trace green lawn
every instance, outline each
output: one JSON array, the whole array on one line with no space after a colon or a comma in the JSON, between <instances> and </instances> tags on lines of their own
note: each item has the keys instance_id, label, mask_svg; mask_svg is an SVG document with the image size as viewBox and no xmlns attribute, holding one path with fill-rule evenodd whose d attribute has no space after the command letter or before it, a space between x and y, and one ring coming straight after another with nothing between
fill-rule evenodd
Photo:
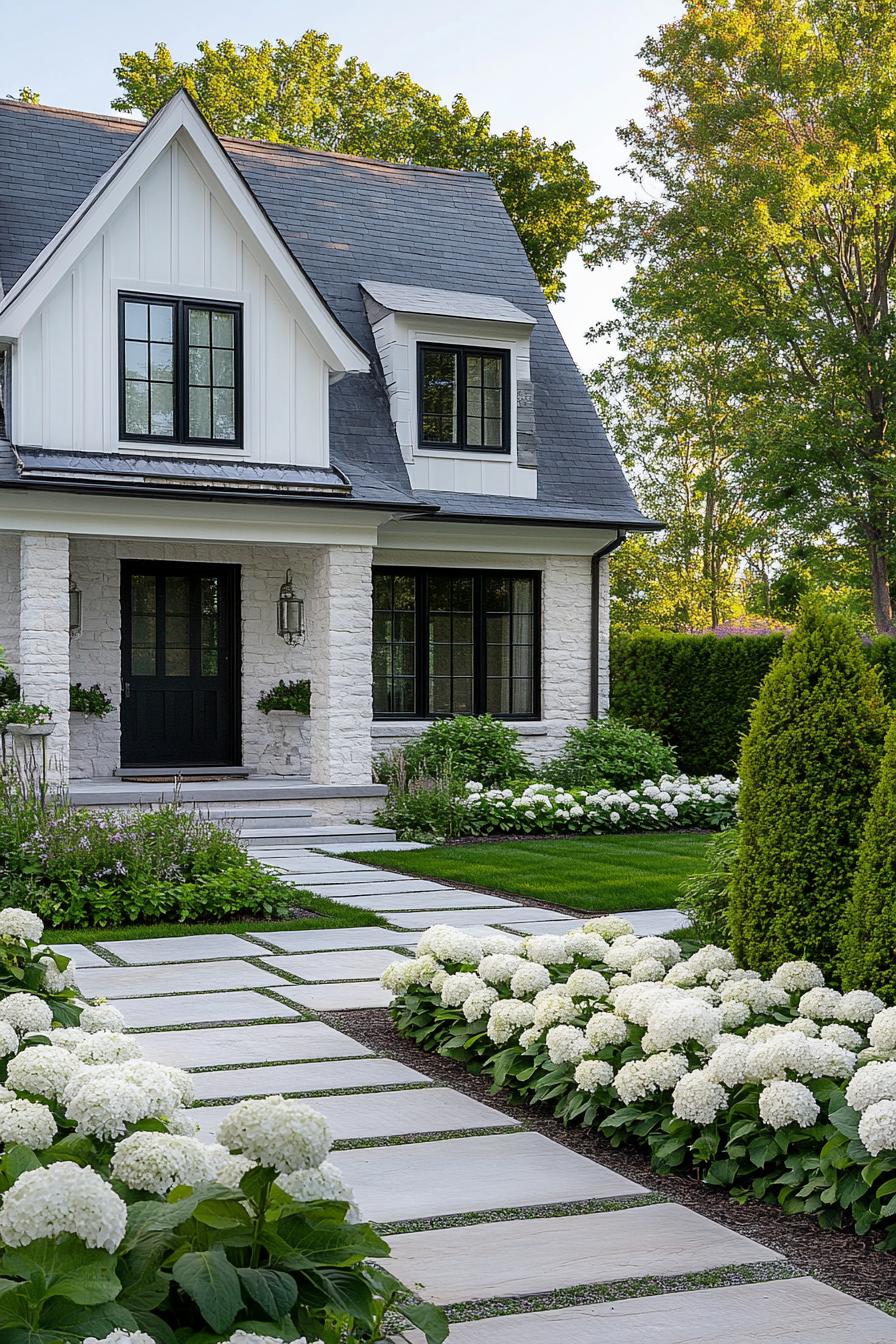
<instances>
[{"instance_id":1,"label":"green lawn","mask_svg":"<svg viewBox=\"0 0 896 1344\"><path fill-rule=\"evenodd\" d=\"M271 920L263 917L222 922L135 924L123 926L83 929L47 928L43 941L47 944L62 943L87 944L114 940L224 933L238 934L251 931L298 930L366 926L385 927L385 920L372 912L333 901L296 889L296 907L313 912L311 917Z\"/></svg>"},{"instance_id":2,"label":"green lawn","mask_svg":"<svg viewBox=\"0 0 896 1344\"><path fill-rule=\"evenodd\" d=\"M469 885L490 891L536 899L580 910L617 911L674 907L683 881L704 868L708 834L670 832L573 838L491 842L479 844L438 846L423 850L347 853L343 857L422 877Z\"/></svg>"}]
</instances>

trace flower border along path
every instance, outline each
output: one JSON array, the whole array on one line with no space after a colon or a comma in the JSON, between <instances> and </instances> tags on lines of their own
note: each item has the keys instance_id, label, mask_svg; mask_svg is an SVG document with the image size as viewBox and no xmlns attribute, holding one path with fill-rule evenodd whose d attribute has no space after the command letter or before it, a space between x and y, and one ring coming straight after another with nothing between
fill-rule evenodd
<instances>
[{"instance_id":1,"label":"flower border along path","mask_svg":"<svg viewBox=\"0 0 896 1344\"><path fill-rule=\"evenodd\" d=\"M242 956L228 943L218 959L214 934L204 940L198 965L217 967L228 986L199 993L172 989L171 942L155 949L144 939L139 962L154 973L154 994L132 996L131 967L119 964L127 945L97 944L95 950L109 959L104 990L133 1023L135 1005L157 1003L156 1030L141 1037L147 1053L193 1070L213 1099L264 1094L276 1084L289 1095L314 1095L313 1105L340 1117L338 1163L365 1217L388 1229L393 1271L447 1307L456 1344L537 1344L548 1339L589 1340L604 1332L617 1344L649 1336L664 1344L725 1337L737 1344L843 1344L885 1344L896 1339L896 1320L809 1278L795 1276L781 1256L674 1203L649 1203L648 1189L448 1087L438 1087L427 1074L373 1087L364 1082L374 1061L368 1048L345 1033L330 1031L301 1005L301 995L327 989L339 1003L360 987L374 987L371 947L340 946L344 930L246 934ZM252 1003L240 1025L217 1025L214 1001L230 994ZM505 907L484 907L474 928L487 939L512 916ZM410 951L405 930L363 931L405 956ZM340 1082L310 1090L298 1070L314 1064L316 1085L329 1064ZM204 1096L201 1117L210 1132L216 1109ZM260 968L274 982L246 989ZM513 1216L514 1206L525 1206L525 1217ZM358 878L343 870L346 887Z\"/></svg>"}]
</instances>

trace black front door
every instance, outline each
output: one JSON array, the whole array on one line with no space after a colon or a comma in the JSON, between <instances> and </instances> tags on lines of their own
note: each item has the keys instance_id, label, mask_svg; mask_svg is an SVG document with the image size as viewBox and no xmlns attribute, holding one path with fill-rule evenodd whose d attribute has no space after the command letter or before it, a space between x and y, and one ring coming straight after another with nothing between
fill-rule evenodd
<instances>
[{"instance_id":1,"label":"black front door","mask_svg":"<svg viewBox=\"0 0 896 1344\"><path fill-rule=\"evenodd\" d=\"M239 567L130 561L122 564L122 665L121 762L126 767L234 765L239 763L239 674L237 650Z\"/></svg>"}]
</instances>

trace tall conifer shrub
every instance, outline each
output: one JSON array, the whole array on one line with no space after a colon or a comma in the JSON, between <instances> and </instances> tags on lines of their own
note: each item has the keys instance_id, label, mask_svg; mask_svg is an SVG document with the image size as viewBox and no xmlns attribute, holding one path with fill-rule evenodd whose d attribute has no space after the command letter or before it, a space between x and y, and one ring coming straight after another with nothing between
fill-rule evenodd
<instances>
[{"instance_id":1,"label":"tall conifer shrub","mask_svg":"<svg viewBox=\"0 0 896 1344\"><path fill-rule=\"evenodd\" d=\"M870 667L847 620L811 602L804 606L797 626L762 684L741 751L740 846L729 911L733 949L746 965L767 973L783 960L807 957L831 973L838 966L841 923L852 888L862 830L879 767L887 715L877 672Z\"/></svg>"},{"instance_id":2,"label":"tall conifer shrub","mask_svg":"<svg viewBox=\"0 0 896 1344\"><path fill-rule=\"evenodd\" d=\"M896 1002L896 723L894 719L887 734L880 777L873 794L859 850L858 863L852 894L843 927L842 979L845 987L870 990L892 1002Z\"/></svg>"}]
</instances>

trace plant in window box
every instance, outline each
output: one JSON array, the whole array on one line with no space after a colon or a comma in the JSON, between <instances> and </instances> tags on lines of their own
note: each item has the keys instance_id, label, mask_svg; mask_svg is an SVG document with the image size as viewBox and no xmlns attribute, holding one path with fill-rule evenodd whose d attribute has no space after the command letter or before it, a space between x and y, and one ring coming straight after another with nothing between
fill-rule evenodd
<instances>
[{"instance_id":1,"label":"plant in window box","mask_svg":"<svg viewBox=\"0 0 896 1344\"><path fill-rule=\"evenodd\" d=\"M287 683L281 679L276 685L261 695L257 702L257 708L266 715L272 712L287 712L306 716L310 714L310 682L307 678Z\"/></svg>"},{"instance_id":2,"label":"plant in window box","mask_svg":"<svg viewBox=\"0 0 896 1344\"><path fill-rule=\"evenodd\" d=\"M103 718L110 713L113 707L112 702L98 684L85 689L79 682L70 686L70 711L99 718Z\"/></svg>"}]
</instances>

